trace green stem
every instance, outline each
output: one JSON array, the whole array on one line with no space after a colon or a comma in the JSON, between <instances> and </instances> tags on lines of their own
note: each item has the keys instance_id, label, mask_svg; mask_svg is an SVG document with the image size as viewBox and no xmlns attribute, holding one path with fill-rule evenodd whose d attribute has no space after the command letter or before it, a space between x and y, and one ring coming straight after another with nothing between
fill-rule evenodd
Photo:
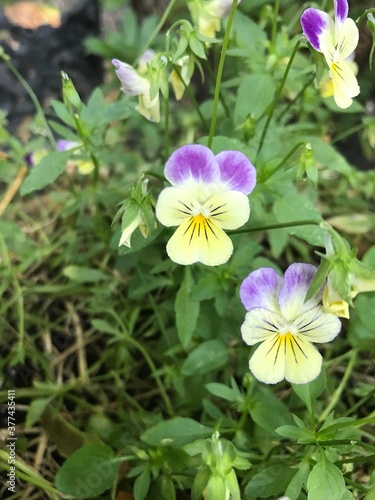
<instances>
[{"instance_id":1,"label":"green stem","mask_svg":"<svg viewBox=\"0 0 375 500\"><path fill-rule=\"evenodd\" d=\"M3 59L8 68L13 74L21 84L29 96L32 101L37 112L40 116L42 118L46 133L46 135L53 149L56 149L56 143L55 139L46 119L44 112L40 103L35 93L31 87L28 83L18 71L8 58L3 55L2 59Z\"/></svg>"},{"instance_id":2,"label":"green stem","mask_svg":"<svg viewBox=\"0 0 375 500\"><path fill-rule=\"evenodd\" d=\"M366 15L372 12L375 12L375 8L371 8L366 10L361 14L361 16L357 18L355 22L357 23L355 24L360 24L360 23L364 17L368 16Z\"/></svg>"},{"instance_id":3,"label":"green stem","mask_svg":"<svg viewBox=\"0 0 375 500\"><path fill-rule=\"evenodd\" d=\"M157 373L156 367L152 359L144 347L137 341L133 338L129 336L125 336L124 340L139 350L145 359L149 366L152 372L153 377L154 377L165 405L168 412L169 416L173 417L174 413L173 407L170 400L168 395L160 378Z\"/></svg>"},{"instance_id":4,"label":"green stem","mask_svg":"<svg viewBox=\"0 0 375 500\"><path fill-rule=\"evenodd\" d=\"M230 110L227 104L221 89L220 90L219 98L224 110L225 114L228 119L231 115ZM212 81L216 81L216 75L208 61L206 61L208 60L204 61L205 66Z\"/></svg>"},{"instance_id":5,"label":"green stem","mask_svg":"<svg viewBox=\"0 0 375 500\"><path fill-rule=\"evenodd\" d=\"M273 17L272 30L272 36L271 41L272 47L275 47L275 44L277 36L278 15L279 11L280 4L280 0L275 0L274 13Z\"/></svg>"},{"instance_id":6,"label":"green stem","mask_svg":"<svg viewBox=\"0 0 375 500\"><path fill-rule=\"evenodd\" d=\"M358 124L345 131L344 131L331 140L331 144L334 144L342 140L356 132L357 132L363 129L364 128L364 124L362 123L360 124Z\"/></svg>"},{"instance_id":7,"label":"green stem","mask_svg":"<svg viewBox=\"0 0 375 500\"><path fill-rule=\"evenodd\" d=\"M210 131L207 146L211 148L215 132L217 117L218 108L220 93L220 89L224 66L227 48L228 48L230 34L238 1L239 0L233 0L233 2L226 29L223 41L222 49L220 57L216 81L214 96L213 112L212 117Z\"/></svg>"},{"instance_id":8,"label":"green stem","mask_svg":"<svg viewBox=\"0 0 375 500\"><path fill-rule=\"evenodd\" d=\"M301 42L302 41L298 40L294 48L286 68L282 79L276 94L273 102L272 102L270 110L262 133L257 152L257 157L262 149L268 130L270 123L274 113L275 107L280 97L287 78L292 64Z\"/></svg>"},{"instance_id":9,"label":"green stem","mask_svg":"<svg viewBox=\"0 0 375 500\"><path fill-rule=\"evenodd\" d=\"M150 36L146 43L143 47L139 55L133 65L135 65L142 55L151 44L158 34L164 25L172 10L176 1L177 0L171 0L160 21L153 32Z\"/></svg>"},{"instance_id":10,"label":"green stem","mask_svg":"<svg viewBox=\"0 0 375 500\"><path fill-rule=\"evenodd\" d=\"M278 171L280 170L282 166L286 163L301 146L305 146L305 142L302 141L295 145L292 149L276 167L267 175L263 178L260 179L260 182L265 182Z\"/></svg>"},{"instance_id":11,"label":"green stem","mask_svg":"<svg viewBox=\"0 0 375 500\"><path fill-rule=\"evenodd\" d=\"M169 99L168 95L164 97L165 105L165 140L164 147L165 161L167 161L169 157L169 131L170 119L169 121L170 116L169 109L170 111L169 103Z\"/></svg>"},{"instance_id":12,"label":"green stem","mask_svg":"<svg viewBox=\"0 0 375 500\"><path fill-rule=\"evenodd\" d=\"M335 407L338 403L341 397L342 393L346 386L347 382L350 377L355 365L357 358L357 350L353 349L345 372L343 376L328 405L322 413L319 418L319 422L324 422Z\"/></svg>"},{"instance_id":13,"label":"green stem","mask_svg":"<svg viewBox=\"0 0 375 500\"><path fill-rule=\"evenodd\" d=\"M209 128L207 123L200 109L200 107L195 97L191 91L189 86L186 84L181 75L180 69L179 68L176 64L172 64L173 68L183 85L185 90L194 106L195 109L199 117L206 132L207 133L209 133Z\"/></svg>"},{"instance_id":14,"label":"green stem","mask_svg":"<svg viewBox=\"0 0 375 500\"><path fill-rule=\"evenodd\" d=\"M4 263L8 271L14 286L15 294L17 298L17 306L18 328L19 342L22 347L24 340L25 327L24 306L24 300L22 290L18 280L14 271L13 271L11 263L5 241L4 237L0 233L0 248Z\"/></svg>"},{"instance_id":15,"label":"green stem","mask_svg":"<svg viewBox=\"0 0 375 500\"><path fill-rule=\"evenodd\" d=\"M150 176L156 178L165 182L167 182L167 180L164 176L148 170L146 170L142 172L142 174Z\"/></svg>"},{"instance_id":16,"label":"green stem","mask_svg":"<svg viewBox=\"0 0 375 500\"><path fill-rule=\"evenodd\" d=\"M259 226L240 230L228 231L228 234L239 234L251 232L255 232L276 229L294 227L302 226L307 225L315 225L319 226L322 221L317 219L312 219L308 220L304 220L292 222L278 223L263 226Z\"/></svg>"},{"instance_id":17,"label":"green stem","mask_svg":"<svg viewBox=\"0 0 375 500\"><path fill-rule=\"evenodd\" d=\"M94 154L90 153L90 156L92 161L94 165L93 179L92 182L93 186L97 186L99 178L99 168L100 166L98 160Z\"/></svg>"},{"instance_id":18,"label":"green stem","mask_svg":"<svg viewBox=\"0 0 375 500\"><path fill-rule=\"evenodd\" d=\"M287 105L278 116L276 119L281 120L293 105L293 104L299 100L299 99L303 94L307 88L309 88L312 83L316 77L315 73L306 83L303 87L294 98Z\"/></svg>"}]
</instances>

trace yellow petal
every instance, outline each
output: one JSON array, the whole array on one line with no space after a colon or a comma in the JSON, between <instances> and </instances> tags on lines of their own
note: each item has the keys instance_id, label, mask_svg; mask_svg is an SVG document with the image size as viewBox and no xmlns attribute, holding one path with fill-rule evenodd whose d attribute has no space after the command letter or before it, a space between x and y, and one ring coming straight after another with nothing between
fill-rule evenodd
<instances>
[{"instance_id":1,"label":"yellow petal","mask_svg":"<svg viewBox=\"0 0 375 500\"><path fill-rule=\"evenodd\" d=\"M322 356L315 347L301 336L287 334L285 340L285 379L291 383L300 384L305 384L315 379L321 371L322 361Z\"/></svg>"},{"instance_id":2,"label":"yellow petal","mask_svg":"<svg viewBox=\"0 0 375 500\"><path fill-rule=\"evenodd\" d=\"M350 65L345 61L340 61L331 64L331 75L334 87L334 98L336 103L340 108L345 109L349 107L352 103L352 98L356 96L361 92L356 78Z\"/></svg>"},{"instance_id":3,"label":"yellow petal","mask_svg":"<svg viewBox=\"0 0 375 500\"><path fill-rule=\"evenodd\" d=\"M178 228L167 244L167 252L170 258L175 262L182 265L188 265L199 262L209 266L218 266L228 261L233 251L233 246L231 241L224 231L213 222L202 215L198 215L185 220Z\"/></svg>"},{"instance_id":4,"label":"yellow petal","mask_svg":"<svg viewBox=\"0 0 375 500\"><path fill-rule=\"evenodd\" d=\"M156 206L156 216L161 223L166 227L179 226L184 220L189 218L193 215L193 211L196 207L196 203L189 191L174 187L167 187L159 195ZM198 205L199 209L200 205Z\"/></svg>"},{"instance_id":5,"label":"yellow petal","mask_svg":"<svg viewBox=\"0 0 375 500\"><path fill-rule=\"evenodd\" d=\"M278 332L261 343L251 358L249 363L249 367L254 376L260 381L269 384L274 384L283 380L285 375L285 355L280 340L281 338Z\"/></svg>"}]
</instances>

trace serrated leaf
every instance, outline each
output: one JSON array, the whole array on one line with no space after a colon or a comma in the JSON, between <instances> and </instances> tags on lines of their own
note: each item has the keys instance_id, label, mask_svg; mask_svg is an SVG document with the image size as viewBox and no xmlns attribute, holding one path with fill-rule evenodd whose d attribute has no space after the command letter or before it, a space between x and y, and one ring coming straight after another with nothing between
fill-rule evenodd
<instances>
[{"instance_id":1,"label":"serrated leaf","mask_svg":"<svg viewBox=\"0 0 375 500\"><path fill-rule=\"evenodd\" d=\"M341 500L346 491L344 478L340 469L332 463L327 460L325 454L323 454L320 461L314 466L307 480L308 498L310 500L321 500L322 496L322 492L324 492L324 497L330 500Z\"/></svg>"},{"instance_id":2,"label":"serrated leaf","mask_svg":"<svg viewBox=\"0 0 375 500\"><path fill-rule=\"evenodd\" d=\"M170 445L179 448L198 439L205 438L211 435L214 430L210 427L206 426L190 418L184 417L176 417L172 419L160 422L153 427L145 431L141 436L141 440L151 445L155 446Z\"/></svg>"},{"instance_id":3,"label":"serrated leaf","mask_svg":"<svg viewBox=\"0 0 375 500\"><path fill-rule=\"evenodd\" d=\"M176 325L179 338L181 343L185 349L188 345L195 330L199 314L200 304L198 301L192 300L191 296L191 292L194 285L194 281L189 267L186 267L183 281L178 292L177 293L175 303Z\"/></svg>"},{"instance_id":4,"label":"serrated leaf","mask_svg":"<svg viewBox=\"0 0 375 500\"><path fill-rule=\"evenodd\" d=\"M20 189L21 195L26 195L36 190L40 190L55 181L65 170L67 161L71 154L70 152L52 152L43 158L40 163L31 169L29 174L25 179Z\"/></svg>"},{"instance_id":5,"label":"serrated leaf","mask_svg":"<svg viewBox=\"0 0 375 500\"><path fill-rule=\"evenodd\" d=\"M85 498L92 498L99 495L108 489L112 487L116 479L118 465L115 460L115 453L109 446L98 444L88 444L79 449L65 461L63 465L59 470L56 476L55 483L56 487L63 493Z\"/></svg>"},{"instance_id":6,"label":"serrated leaf","mask_svg":"<svg viewBox=\"0 0 375 500\"><path fill-rule=\"evenodd\" d=\"M245 496L252 498L268 498L279 493L284 492L286 488L296 473L296 470L281 464L268 467L255 475L246 486L245 491Z\"/></svg>"},{"instance_id":7,"label":"serrated leaf","mask_svg":"<svg viewBox=\"0 0 375 500\"><path fill-rule=\"evenodd\" d=\"M249 114L255 121L263 114L271 103L274 97L276 88L273 78L264 72L263 74L252 74L245 77L239 87L234 112L234 122L236 126L240 125L245 122Z\"/></svg>"},{"instance_id":8,"label":"serrated leaf","mask_svg":"<svg viewBox=\"0 0 375 500\"><path fill-rule=\"evenodd\" d=\"M286 425L284 426L280 426L274 431L281 436L291 439L295 440L299 443L306 444L311 443L315 441L315 434L307 429L300 428L296 426L290 425Z\"/></svg>"},{"instance_id":9,"label":"serrated leaf","mask_svg":"<svg viewBox=\"0 0 375 500\"><path fill-rule=\"evenodd\" d=\"M229 355L228 350L225 344L218 340L209 340L204 342L191 352L181 367L181 371L183 375L187 376L200 375L219 368L223 366L227 363Z\"/></svg>"}]
</instances>

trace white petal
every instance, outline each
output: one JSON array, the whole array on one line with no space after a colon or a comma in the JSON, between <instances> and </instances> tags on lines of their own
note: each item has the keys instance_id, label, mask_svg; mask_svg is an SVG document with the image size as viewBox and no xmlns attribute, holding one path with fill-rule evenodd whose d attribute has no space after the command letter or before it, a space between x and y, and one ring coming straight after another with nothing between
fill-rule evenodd
<instances>
[{"instance_id":1,"label":"white petal","mask_svg":"<svg viewBox=\"0 0 375 500\"><path fill-rule=\"evenodd\" d=\"M311 342L319 343L330 342L338 335L341 329L341 322L337 316L333 314L325 314L321 306L318 306L300 315L300 317L295 320L291 327L292 333L295 333Z\"/></svg>"},{"instance_id":2,"label":"white petal","mask_svg":"<svg viewBox=\"0 0 375 500\"><path fill-rule=\"evenodd\" d=\"M244 194L238 191L227 191L229 192L219 194L211 197L203 206L203 213L211 218L220 227L224 229L236 229L244 225L248 221L250 214L250 207L248 197Z\"/></svg>"},{"instance_id":3,"label":"white petal","mask_svg":"<svg viewBox=\"0 0 375 500\"><path fill-rule=\"evenodd\" d=\"M316 348L301 336L285 335L285 342L284 346L285 354L285 379L291 383L300 384L305 384L315 379L320 374L322 363L322 357Z\"/></svg>"},{"instance_id":4,"label":"white petal","mask_svg":"<svg viewBox=\"0 0 375 500\"><path fill-rule=\"evenodd\" d=\"M172 261L182 265L188 265L199 262L209 266L218 266L228 261L233 252L233 245L230 239L221 228L220 228L213 222L201 215L198 215L182 222L167 244L167 252Z\"/></svg>"},{"instance_id":5,"label":"white petal","mask_svg":"<svg viewBox=\"0 0 375 500\"><path fill-rule=\"evenodd\" d=\"M248 312L245 317L245 321L241 327L241 331L242 337L246 344L253 345L270 337L273 337L275 333L277 333L285 328L286 324L285 320L278 314L269 310L261 308L255 308Z\"/></svg>"},{"instance_id":6,"label":"white petal","mask_svg":"<svg viewBox=\"0 0 375 500\"><path fill-rule=\"evenodd\" d=\"M135 108L140 114L150 121L156 123L160 123L160 111L159 92L152 100L150 96L150 90L138 96L139 98L139 105Z\"/></svg>"},{"instance_id":7,"label":"white petal","mask_svg":"<svg viewBox=\"0 0 375 500\"><path fill-rule=\"evenodd\" d=\"M133 221L131 221L133 222L123 229L118 247L124 245L130 248L131 246L131 237L133 233L136 229L143 221L143 219L140 212L139 212L136 217Z\"/></svg>"},{"instance_id":8,"label":"white petal","mask_svg":"<svg viewBox=\"0 0 375 500\"><path fill-rule=\"evenodd\" d=\"M269 384L274 384L279 382L284 379L285 373L285 354L279 334L275 334L264 341L256 350L249 362L249 368L255 377L262 382Z\"/></svg>"},{"instance_id":9,"label":"white petal","mask_svg":"<svg viewBox=\"0 0 375 500\"><path fill-rule=\"evenodd\" d=\"M337 36L336 42L336 46L339 53L341 59L345 59L351 55L355 50L358 44L359 40L359 31L353 19L347 18L342 25Z\"/></svg>"},{"instance_id":10,"label":"white petal","mask_svg":"<svg viewBox=\"0 0 375 500\"><path fill-rule=\"evenodd\" d=\"M178 226L186 219L190 218L194 209L196 204L194 199L188 191L179 188L171 187L166 187L160 194L156 206L156 216L161 223L162 224L167 227Z\"/></svg>"}]
</instances>

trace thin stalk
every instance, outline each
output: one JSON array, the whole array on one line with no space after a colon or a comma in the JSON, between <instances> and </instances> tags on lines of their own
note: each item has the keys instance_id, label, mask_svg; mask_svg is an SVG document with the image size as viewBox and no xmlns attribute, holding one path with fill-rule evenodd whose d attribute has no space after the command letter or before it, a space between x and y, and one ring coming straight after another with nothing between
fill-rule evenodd
<instances>
[{"instance_id":1,"label":"thin stalk","mask_svg":"<svg viewBox=\"0 0 375 500\"><path fill-rule=\"evenodd\" d=\"M264 144L265 139L267 134L270 123L274 113L275 107L280 97L291 67L296 54L300 45L301 41L299 39L294 48L286 68L282 79L276 94L273 102L272 102L270 110L262 133L257 152L257 157L259 154Z\"/></svg>"},{"instance_id":2,"label":"thin stalk","mask_svg":"<svg viewBox=\"0 0 375 500\"><path fill-rule=\"evenodd\" d=\"M302 141L295 145L292 149L281 161L266 177L261 179L261 183L266 181L278 171L280 170L282 166L286 163L301 146L305 146L305 142Z\"/></svg>"},{"instance_id":3,"label":"thin stalk","mask_svg":"<svg viewBox=\"0 0 375 500\"><path fill-rule=\"evenodd\" d=\"M315 73L306 83L303 87L298 93L295 97L295 98L291 100L278 116L277 119L281 120L293 105L293 104L299 100L299 99L303 94L307 88L309 88L312 83L316 77Z\"/></svg>"},{"instance_id":4,"label":"thin stalk","mask_svg":"<svg viewBox=\"0 0 375 500\"><path fill-rule=\"evenodd\" d=\"M317 219L312 219L308 220L305 220L290 222L270 224L271 225L260 226L244 229L236 230L228 232L228 234L239 234L251 232L255 232L276 229L294 227L309 225L314 225L319 226L322 221Z\"/></svg>"},{"instance_id":5,"label":"thin stalk","mask_svg":"<svg viewBox=\"0 0 375 500\"><path fill-rule=\"evenodd\" d=\"M25 327L24 306L24 300L22 290L15 273L12 268L12 267L5 241L4 237L0 233L0 248L3 259L5 265L8 270L12 282L14 287L17 303L18 330L19 341L22 346L24 342Z\"/></svg>"},{"instance_id":6,"label":"thin stalk","mask_svg":"<svg viewBox=\"0 0 375 500\"><path fill-rule=\"evenodd\" d=\"M357 132L363 129L364 128L364 124L360 123L362 124L358 124L345 131L344 131L336 136L335 138L331 140L331 144L334 144L342 140L356 132Z\"/></svg>"},{"instance_id":7,"label":"thin stalk","mask_svg":"<svg viewBox=\"0 0 375 500\"><path fill-rule=\"evenodd\" d=\"M328 405L322 413L319 418L319 422L322 422L326 420L328 416L332 411L338 403L341 397L342 393L346 386L347 382L350 377L355 365L357 358L357 350L353 349L346 369L343 377L340 382L331 399Z\"/></svg>"},{"instance_id":8,"label":"thin stalk","mask_svg":"<svg viewBox=\"0 0 375 500\"><path fill-rule=\"evenodd\" d=\"M184 88L194 106L195 109L199 117L206 132L207 133L209 133L209 128L207 123L200 109L200 107L195 97L191 91L189 86L186 84L181 75L180 69L177 65L173 64L172 66L178 77L181 81L184 86Z\"/></svg>"},{"instance_id":9,"label":"thin stalk","mask_svg":"<svg viewBox=\"0 0 375 500\"><path fill-rule=\"evenodd\" d=\"M46 135L53 149L56 149L56 142L51 129L46 119L44 112L40 103L35 93L31 87L28 83L18 71L8 58L3 56L2 58L9 69L21 84L29 96L32 101L37 112L41 116L46 131Z\"/></svg>"},{"instance_id":10,"label":"thin stalk","mask_svg":"<svg viewBox=\"0 0 375 500\"><path fill-rule=\"evenodd\" d=\"M167 161L169 157L169 138L170 112L169 114L170 108L169 103L169 99L168 95L164 97L165 105L165 138L164 149L165 161Z\"/></svg>"},{"instance_id":11,"label":"thin stalk","mask_svg":"<svg viewBox=\"0 0 375 500\"><path fill-rule=\"evenodd\" d=\"M177 0L171 0L162 17L160 21L153 32L152 33L146 43L143 47L139 55L134 63L135 65L137 62L145 51L151 44L158 34L164 25L172 10L176 1Z\"/></svg>"},{"instance_id":12,"label":"thin stalk","mask_svg":"<svg viewBox=\"0 0 375 500\"><path fill-rule=\"evenodd\" d=\"M223 94L220 88L220 93L219 98L224 110L225 114L228 119L231 115L230 110L226 102ZM211 67L211 66L207 60L205 62L204 60L205 66L212 81L216 81L216 75Z\"/></svg>"},{"instance_id":13,"label":"thin stalk","mask_svg":"<svg viewBox=\"0 0 375 500\"><path fill-rule=\"evenodd\" d=\"M155 365L152 359L144 347L137 341L133 338L129 336L125 336L124 340L139 350L145 359L149 366L152 372L153 377L154 377L165 405L168 412L169 416L173 417L174 413L174 410L168 395L160 378L158 374L157 375L157 370Z\"/></svg>"},{"instance_id":14,"label":"thin stalk","mask_svg":"<svg viewBox=\"0 0 375 500\"><path fill-rule=\"evenodd\" d=\"M233 0L233 2L226 29L223 41L222 49L220 57L217 75L214 96L214 100L213 111L210 130L207 147L208 145L209 149L212 145L213 139L215 132L217 117L218 108L220 93L220 89L224 66L227 48L228 48L230 34L238 1L239 0Z\"/></svg>"},{"instance_id":15,"label":"thin stalk","mask_svg":"<svg viewBox=\"0 0 375 500\"><path fill-rule=\"evenodd\" d=\"M165 182L167 182L167 180L163 175L159 174L156 173L148 170L146 170L142 172L142 174L150 176L156 178Z\"/></svg>"}]
</instances>

